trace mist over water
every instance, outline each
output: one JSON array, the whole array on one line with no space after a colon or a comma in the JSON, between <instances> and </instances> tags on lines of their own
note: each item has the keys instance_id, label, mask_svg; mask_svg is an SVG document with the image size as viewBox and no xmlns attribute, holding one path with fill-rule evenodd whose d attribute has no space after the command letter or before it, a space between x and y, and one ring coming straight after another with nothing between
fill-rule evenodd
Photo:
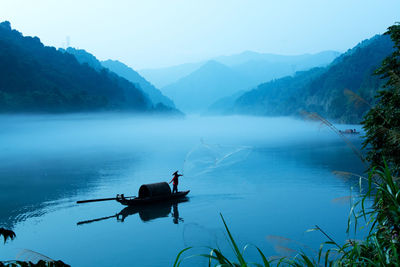
<instances>
[{"instance_id":1,"label":"mist over water","mask_svg":"<svg viewBox=\"0 0 400 267\"><path fill-rule=\"evenodd\" d=\"M210 117L190 116L183 119L171 119L114 114L75 114L77 115L0 116L0 143L0 224L13 228L18 238L3 247L0 260L13 259L24 249L30 249L54 259L60 259L73 266L170 266L179 251L187 246L218 246L229 250L224 235L219 213L223 214L240 244L253 243L263 249L266 255L283 255L303 244L316 249L325 238L318 233L304 233L317 224L341 241L346 239L345 232L349 207L346 197L357 192L351 189L358 181L335 176L332 172L336 170L363 173L364 166L343 140L329 129L317 123L283 117L271 118L232 116L228 117ZM94 198L113 197L117 194L136 195L141 184L164 181L169 182L176 169L183 173L179 186L179 190L191 190L188 201L172 206L164 206L149 210L124 210L118 202L105 202L76 205L77 200ZM114 217L77 226L77 222L115 215L125 215L123 222ZM187 266L202 265L203 259L188 260ZM359 136L348 136L356 146L360 145ZM360 126L338 125L339 129L354 128L360 130ZM256 259L256 253L250 250L247 255ZM291 241L283 241L276 237L283 236Z\"/></svg>"}]
</instances>

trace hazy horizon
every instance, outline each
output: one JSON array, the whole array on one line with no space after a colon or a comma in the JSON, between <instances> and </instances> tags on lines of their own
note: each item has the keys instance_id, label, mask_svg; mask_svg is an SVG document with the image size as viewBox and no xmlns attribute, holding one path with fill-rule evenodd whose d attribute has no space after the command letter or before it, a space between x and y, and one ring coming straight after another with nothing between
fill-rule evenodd
<instances>
[{"instance_id":1,"label":"hazy horizon","mask_svg":"<svg viewBox=\"0 0 400 267\"><path fill-rule=\"evenodd\" d=\"M111 59L120 61L136 69L167 67L184 63L200 61L223 55L237 54L247 50L256 52L286 55L313 53L330 50L343 52L365 39L384 32L387 27L399 20L400 1L391 0L384 3L370 0L361 2L340 0L333 2L323 2L316 0L297 2L288 0L279 2L254 0L250 1L193 1L179 0L171 2L153 0L144 2L122 0L115 2L89 0L85 2L40 0L36 1L9 0L0 2L0 19L10 21L13 27L28 36L38 36L46 46L66 47L68 38L70 46L87 50L101 60Z\"/></svg>"},{"instance_id":2,"label":"hazy horizon","mask_svg":"<svg viewBox=\"0 0 400 267\"><path fill-rule=\"evenodd\" d=\"M174 67L178 67L182 65L198 64L202 65L210 61L215 61L219 63L219 64L228 65L222 62L221 62L220 58L229 57L240 55L247 53L255 53L268 55L281 56L294 56L313 55L322 53L327 52L336 52L343 53L350 49L354 47L350 47L347 49L342 51L332 50L326 50L318 51L311 53L304 53L284 54L272 53L264 52L249 50L244 50L240 52L235 53L218 55L208 58L178 63L170 65L155 67L144 68L136 69L134 69L139 71L139 73L143 70L150 70L154 69L154 70Z\"/></svg>"}]
</instances>

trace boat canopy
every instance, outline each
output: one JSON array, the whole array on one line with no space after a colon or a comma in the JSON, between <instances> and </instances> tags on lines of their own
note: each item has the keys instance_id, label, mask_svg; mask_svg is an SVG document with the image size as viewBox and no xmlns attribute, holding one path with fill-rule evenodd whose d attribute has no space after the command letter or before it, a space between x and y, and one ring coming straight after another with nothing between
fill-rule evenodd
<instances>
[{"instance_id":1,"label":"boat canopy","mask_svg":"<svg viewBox=\"0 0 400 267\"><path fill-rule=\"evenodd\" d=\"M139 195L139 198L153 197L162 196L166 196L171 195L171 190L169 185L165 182L161 182L159 183L145 184L140 187L138 195Z\"/></svg>"}]
</instances>

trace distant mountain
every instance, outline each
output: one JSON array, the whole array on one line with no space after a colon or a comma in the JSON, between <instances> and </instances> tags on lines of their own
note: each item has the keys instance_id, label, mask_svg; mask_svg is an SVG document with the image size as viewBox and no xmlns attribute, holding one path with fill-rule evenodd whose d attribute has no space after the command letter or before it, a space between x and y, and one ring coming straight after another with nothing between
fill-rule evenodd
<instances>
[{"instance_id":1,"label":"distant mountain","mask_svg":"<svg viewBox=\"0 0 400 267\"><path fill-rule=\"evenodd\" d=\"M194 63L187 63L179 65L169 67L152 69L143 69L138 71L140 74L153 84L159 88L161 88L173 83L184 77L188 75L202 66L205 62L198 62Z\"/></svg>"},{"instance_id":2,"label":"distant mountain","mask_svg":"<svg viewBox=\"0 0 400 267\"><path fill-rule=\"evenodd\" d=\"M315 54L293 55L280 55L259 53L250 51L245 52L228 56L222 56L210 59L218 62L230 67L237 72L246 77L247 83L253 86L263 82L293 74L297 71L306 70L315 67L321 67L330 64L341 53L334 51L326 51ZM156 69L147 69L139 70L140 74L157 86L161 88L173 83L195 71L208 61L200 61L202 62L190 63L169 67Z\"/></svg>"},{"instance_id":3,"label":"distant mountain","mask_svg":"<svg viewBox=\"0 0 400 267\"><path fill-rule=\"evenodd\" d=\"M221 58L217 61L232 67L236 71L247 77L251 81L252 86L275 79L283 77L288 75L292 75L296 72L310 69L316 67L324 67L331 63L336 58L341 54L335 51L325 51L315 54L310 54L287 56L268 54L263 54L252 52L247 52L234 56Z\"/></svg>"},{"instance_id":4,"label":"distant mountain","mask_svg":"<svg viewBox=\"0 0 400 267\"><path fill-rule=\"evenodd\" d=\"M178 108L183 110L185 112L200 112L204 110L217 99L222 97L231 95L244 88L248 85L245 77L226 66L215 61L208 61L208 62L192 73L187 76L168 86L161 88L163 92L174 100Z\"/></svg>"},{"instance_id":5,"label":"distant mountain","mask_svg":"<svg viewBox=\"0 0 400 267\"><path fill-rule=\"evenodd\" d=\"M313 54L289 55L282 55L266 53L261 53L250 51L245 51L241 53L228 56L220 56L213 59L217 61L228 66L235 66L243 64L249 62L256 62L263 61L273 63L283 63L307 65L305 67L324 65L328 64L342 53L335 51L324 51L319 53Z\"/></svg>"},{"instance_id":6,"label":"distant mountain","mask_svg":"<svg viewBox=\"0 0 400 267\"><path fill-rule=\"evenodd\" d=\"M316 68L303 72L299 72L294 75L261 84L256 88L238 97L233 105L225 107L225 113L246 114L269 116L276 115L298 115L301 110L316 112L325 117L339 122L354 123L359 123L369 107L365 102L373 104L375 95L382 85L382 81L372 73L379 66L384 58L393 52L393 44L389 37L384 35L378 35L361 43L336 59L328 66L324 68Z\"/></svg>"},{"instance_id":7,"label":"distant mountain","mask_svg":"<svg viewBox=\"0 0 400 267\"><path fill-rule=\"evenodd\" d=\"M294 74L297 70L302 70L317 66L325 66L333 61L340 53L332 51L323 52L316 54L311 54L292 56L287 56L268 54L264 54L248 51L237 55L219 57L214 60L209 61L190 74L171 84L160 89L174 100L178 107L188 112L201 112L207 110L208 106L215 102L221 97L227 97L241 90L247 90L262 82L285 76ZM191 94L197 97L188 98ZM222 108L222 102L217 105ZM213 106L214 112L216 106ZM228 102L224 101L225 105Z\"/></svg>"},{"instance_id":8,"label":"distant mountain","mask_svg":"<svg viewBox=\"0 0 400 267\"><path fill-rule=\"evenodd\" d=\"M156 88L149 82L138 73L134 70L123 63L118 61L110 60L105 61L101 61L101 65L106 68L124 78L138 86L147 94L152 102L156 104L161 103L167 106L171 107L175 107L175 106L172 100L162 94L161 91Z\"/></svg>"}]
</instances>

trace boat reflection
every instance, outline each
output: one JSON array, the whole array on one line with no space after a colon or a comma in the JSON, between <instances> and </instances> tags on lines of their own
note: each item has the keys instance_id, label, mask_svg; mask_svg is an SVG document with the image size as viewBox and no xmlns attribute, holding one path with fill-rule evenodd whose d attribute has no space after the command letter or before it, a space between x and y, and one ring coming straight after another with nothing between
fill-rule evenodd
<instances>
[{"instance_id":1,"label":"boat reflection","mask_svg":"<svg viewBox=\"0 0 400 267\"><path fill-rule=\"evenodd\" d=\"M178 224L184 221L184 219L180 217L178 207L179 203L187 202L190 200L187 198L183 198L178 200L173 200L166 202L149 205L137 206L128 206L123 209L118 213L114 215L88 220L78 222L77 225L87 224L112 218L116 218L118 222L124 222L127 217L135 214L139 214L140 219L144 222L148 222L160 218L165 218L171 216L174 224Z\"/></svg>"}]
</instances>

